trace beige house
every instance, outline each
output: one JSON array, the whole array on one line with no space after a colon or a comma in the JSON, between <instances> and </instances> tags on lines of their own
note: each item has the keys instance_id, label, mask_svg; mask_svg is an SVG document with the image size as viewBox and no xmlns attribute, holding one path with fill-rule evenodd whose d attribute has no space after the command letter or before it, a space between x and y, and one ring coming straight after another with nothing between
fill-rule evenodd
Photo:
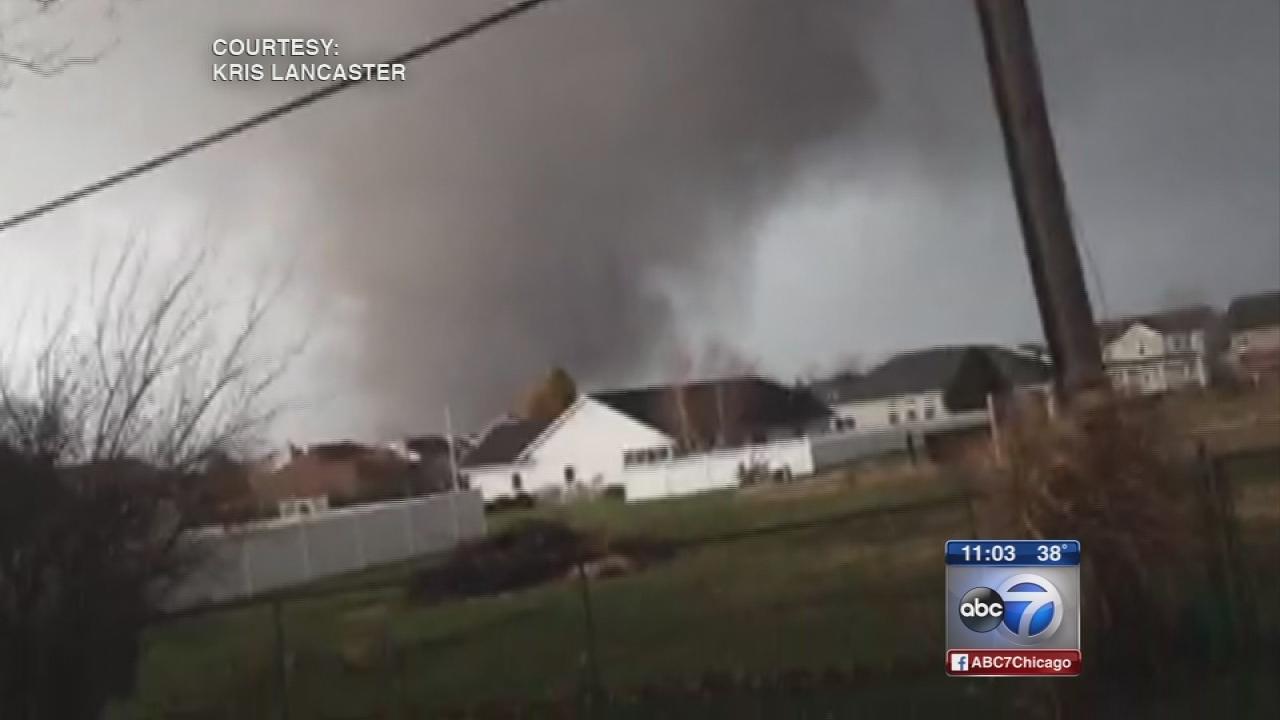
<instances>
[{"instance_id":1,"label":"beige house","mask_svg":"<svg viewBox=\"0 0 1280 720\"><path fill-rule=\"evenodd\" d=\"M1230 343L1227 355L1227 362L1239 377L1256 382L1264 376L1280 375L1280 290L1236 298L1228 307L1227 322L1230 333Z\"/></svg>"},{"instance_id":2,"label":"beige house","mask_svg":"<svg viewBox=\"0 0 1280 720\"><path fill-rule=\"evenodd\" d=\"M1137 394L1152 394L1193 387L1207 387L1210 382L1210 360L1216 340L1217 315L1212 308L1201 306L1103 322L1100 328L1104 366L1113 386L1121 392Z\"/></svg>"},{"instance_id":3,"label":"beige house","mask_svg":"<svg viewBox=\"0 0 1280 720\"><path fill-rule=\"evenodd\" d=\"M366 502L414 494L416 468L408 457L391 447L366 445L348 441L312 445L305 448L291 447L288 461L272 472L254 473L250 482L257 501L264 510L275 510L282 518L323 512L333 505Z\"/></svg>"}]
</instances>

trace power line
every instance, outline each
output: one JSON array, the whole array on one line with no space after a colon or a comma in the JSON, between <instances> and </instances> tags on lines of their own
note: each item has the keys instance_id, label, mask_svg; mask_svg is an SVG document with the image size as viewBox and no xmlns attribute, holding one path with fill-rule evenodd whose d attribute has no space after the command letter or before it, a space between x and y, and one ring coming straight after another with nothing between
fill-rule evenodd
<instances>
[{"instance_id":1,"label":"power line","mask_svg":"<svg viewBox=\"0 0 1280 720\"><path fill-rule=\"evenodd\" d=\"M354 86L369 81L366 77L335 82L172 150L6 219L0 222L1 233L55 210L240 134L255 127L269 122ZM525 13L552 0L521 0L505 8L383 61L384 64L408 63L475 35L500 23Z\"/></svg>"}]
</instances>

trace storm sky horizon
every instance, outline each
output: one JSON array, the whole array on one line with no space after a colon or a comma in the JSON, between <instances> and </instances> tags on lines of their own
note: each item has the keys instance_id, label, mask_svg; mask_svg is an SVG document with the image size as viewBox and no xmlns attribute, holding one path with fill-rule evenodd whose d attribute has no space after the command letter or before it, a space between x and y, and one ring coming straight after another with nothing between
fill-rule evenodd
<instances>
[{"instance_id":1,"label":"storm sky horizon","mask_svg":"<svg viewBox=\"0 0 1280 720\"><path fill-rule=\"evenodd\" d=\"M560 0L408 68L408 81L360 87L0 236L0 267L12 272L0 300L0 324L11 321L16 298L69 294L93 257L138 237L162 257L204 242L216 246L228 293L275 269L290 268L292 282L273 333L314 330L313 342L286 382L293 409L274 431L280 440L378 439L440 431L446 404L462 429L476 428L506 408L551 365L564 365L585 389L678 380L747 361L782 379L915 347L968 342L1019 342L1040 336L973 8L970 3L720 0L645 2ZM1076 2L1030 1L1050 110L1096 316L1113 316L1202 301L1223 307L1234 295L1280 287L1280 7L1276 0ZM264 1L67 0L58 14L12 28L19 0L3 0L0 41L106 49L100 61L45 79L9 69L0 102L0 215L7 216L304 92L303 83L212 83L210 46L215 37L334 37L346 62L374 61L458 26L503 4L462 0Z\"/></svg>"}]
</instances>

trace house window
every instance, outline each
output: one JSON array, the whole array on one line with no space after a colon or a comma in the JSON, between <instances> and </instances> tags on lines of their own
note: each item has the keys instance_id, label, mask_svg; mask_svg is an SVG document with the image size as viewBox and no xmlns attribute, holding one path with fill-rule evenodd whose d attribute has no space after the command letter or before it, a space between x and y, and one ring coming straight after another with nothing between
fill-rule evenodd
<instances>
[{"instance_id":1,"label":"house window","mask_svg":"<svg viewBox=\"0 0 1280 720\"><path fill-rule=\"evenodd\" d=\"M890 424L898 424L899 420L898 412L890 412L888 415L888 420Z\"/></svg>"},{"instance_id":2,"label":"house window","mask_svg":"<svg viewBox=\"0 0 1280 720\"><path fill-rule=\"evenodd\" d=\"M1190 349L1189 335L1182 333L1178 333L1169 335L1169 344L1170 350L1175 352L1186 351Z\"/></svg>"},{"instance_id":3,"label":"house window","mask_svg":"<svg viewBox=\"0 0 1280 720\"><path fill-rule=\"evenodd\" d=\"M567 484L573 483L575 480L575 470L573 466L564 466L564 479Z\"/></svg>"},{"instance_id":4,"label":"house window","mask_svg":"<svg viewBox=\"0 0 1280 720\"><path fill-rule=\"evenodd\" d=\"M936 414L936 410L934 406L930 405L925 407L924 412L924 416L926 420L930 420L934 419Z\"/></svg>"},{"instance_id":5,"label":"house window","mask_svg":"<svg viewBox=\"0 0 1280 720\"><path fill-rule=\"evenodd\" d=\"M517 493L523 491L523 485L522 478L520 473L513 473L511 482L512 484L512 490Z\"/></svg>"},{"instance_id":6,"label":"house window","mask_svg":"<svg viewBox=\"0 0 1280 720\"><path fill-rule=\"evenodd\" d=\"M918 419L917 412L915 408L910 408L906 410L906 417L907 421L912 422L916 421Z\"/></svg>"},{"instance_id":7,"label":"house window","mask_svg":"<svg viewBox=\"0 0 1280 720\"><path fill-rule=\"evenodd\" d=\"M1146 352L1145 345L1140 344L1137 349L1137 354L1140 356L1144 356Z\"/></svg>"},{"instance_id":8,"label":"house window","mask_svg":"<svg viewBox=\"0 0 1280 720\"><path fill-rule=\"evenodd\" d=\"M279 515L286 518L312 515L324 512L329 507L327 495L308 498L293 498L279 502L277 507Z\"/></svg>"}]
</instances>

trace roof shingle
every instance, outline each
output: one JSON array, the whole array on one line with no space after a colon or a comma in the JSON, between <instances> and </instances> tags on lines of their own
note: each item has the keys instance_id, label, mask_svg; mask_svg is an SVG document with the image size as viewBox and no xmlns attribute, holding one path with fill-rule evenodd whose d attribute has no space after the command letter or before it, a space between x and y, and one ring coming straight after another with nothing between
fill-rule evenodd
<instances>
[{"instance_id":1,"label":"roof shingle","mask_svg":"<svg viewBox=\"0 0 1280 720\"><path fill-rule=\"evenodd\" d=\"M799 428L830 415L830 409L806 389L791 388L764 378L748 377L692 382L684 384L592 393L592 398L676 439L698 445L716 442L733 443L748 440L771 430Z\"/></svg>"},{"instance_id":2,"label":"roof shingle","mask_svg":"<svg viewBox=\"0 0 1280 720\"><path fill-rule=\"evenodd\" d=\"M506 418L493 425L480 439L476 446L463 458L463 464L469 467L507 464L515 461L523 450L550 424L547 422L517 418Z\"/></svg>"},{"instance_id":3,"label":"roof shingle","mask_svg":"<svg viewBox=\"0 0 1280 720\"><path fill-rule=\"evenodd\" d=\"M1140 323L1148 327L1163 333L1196 330L1207 330L1213 326L1216 316L1215 309L1202 305L1183 308L1177 308L1156 313L1105 320L1099 323L1099 329L1104 341L1109 342L1127 331L1132 325Z\"/></svg>"},{"instance_id":4,"label":"roof shingle","mask_svg":"<svg viewBox=\"0 0 1280 720\"><path fill-rule=\"evenodd\" d=\"M1051 377L1050 368L1039 360L996 346L948 346L911 351L898 354L860 377L837 379L821 384L827 400L834 403L879 399L937 390L943 391L951 396L947 403L953 410L970 405L986 393L1003 387L1032 385L1047 382ZM972 392L964 393L964 399L956 396L960 384Z\"/></svg>"},{"instance_id":5,"label":"roof shingle","mask_svg":"<svg viewBox=\"0 0 1280 720\"><path fill-rule=\"evenodd\" d=\"M1227 312L1228 323L1231 330L1236 331L1248 330L1263 327L1280 325L1280 290L1239 297L1232 301Z\"/></svg>"}]
</instances>

